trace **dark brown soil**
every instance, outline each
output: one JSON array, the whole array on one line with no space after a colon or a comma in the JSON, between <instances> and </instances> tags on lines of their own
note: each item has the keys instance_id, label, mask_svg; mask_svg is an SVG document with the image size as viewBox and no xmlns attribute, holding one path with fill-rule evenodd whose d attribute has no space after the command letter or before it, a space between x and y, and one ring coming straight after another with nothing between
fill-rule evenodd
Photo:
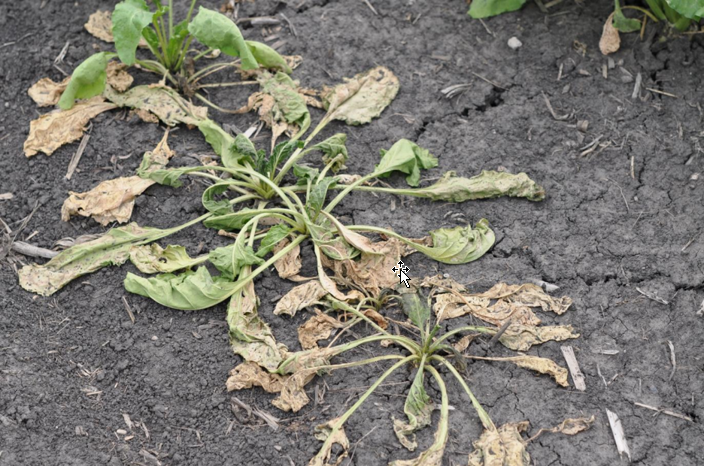
<instances>
[{"instance_id":1,"label":"dark brown soil","mask_svg":"<svg viewBox=\"0 0 704 466\"><path fill-rule=\"evenodd\" d=\"M282 28L283 52L305 57L295 76L306 88L330 84L376 65L389 66L401 80L401 93L379 119L361 128L332 124L325 133L348 132L351 173L367 173L380 151L400 138L412 139L440 157L440 167L425 175L431 178L451 169L465 176L501 166L512 172L524 171L544 185L549 196L542 204L509 199L453 205L356 193L337 209L343 221L392 227L411 238L454 222L449 213L462 212L470 223L487 217L497 234L497 244L482 260L463 266L445 266L415 255L408 258L412 278L440 271L480 292L500 280L515 284L537 279L552 283L575 301L572 310L554 322L575 325L583 336L573 344L587 383L586 393L559 388L548 378L499 363L477 362L469 365L468 382L497 424L528 419L536 431L570 417L596 415L594 428L575 437L546 434L528 446L534 464L575 466L620 464L604 409L620 415L635 465L703 465L704 376L701 304L704 299L704 176L704 155L701 148L704 50L700 36L663 37L658 25L649 25L643 42L634 33L623 37L623 49L613 56L614 68L598 51L599 34L613 2L564 2L543 15L532 2L522 11L481 22L468 19L464 1L372 1L378 16L362 1L248 1L239 8L240 18L285 13L298 33ZM0 264L0 465L164 464L169 465L305 465L321 444L312 437L312 426L342 413L384 367L337 372L311 382L309 394L326 392L322 403L309 405L296 415L280 412L269 403L271 396L257 389L233 394L243 401L282 419L275 432L258 420L232 411L224 383L229 370L240 361L229 349L224 305L203 312L178 312L124 291L122 279L134 267L109 268L74 282L51 298L36 297L18 287L15 266L35 260L12 255ZM38 209L20 237L45 248L61 238L105 231L91 220L60 221L60 207L69 190L84 191L105 179L134 173L143 152L155 146L164 130L116 111L94 119L89 145L71 182L63 177L77 144L65 146L51 156L24 157L22 147L30 122L40 113L25 91L41 77L63 78L52 62L67 41L71 42L62 68L69 72L97 48L109 49L82 28L94 10L113 8L110 2L26 1L0 4L0 193L12 192L15 199L0 202L0 217L13 229L38 205ZM350 465L371 466L410 456L393 437L391 416L402 416L403 395L413 373L401 370L351 420L346 431L355 449ZM164 227L179 224L200 214L200 184L176 189L154 186L139 200L133 219L141 225ZM451 437L443 464L463 464L482 428L458 384L451 381ZM257 282L262 314L282 342L297 349L295 329L308 315L291 319L272 316L273 303L292 286L269 273ZM189 154L210 152L199 132L178 128L168 141L179 156L174 164L193 164ZM194 252L200 243L205 250L224 242L212 231L197 226L169 240ZM245 102L250 88L230 88L210 94L223 107L235 108ZM212 112L215 120L245 129L257 119L254 115L231 116ZM564 363L558 344L547 344L531 352ZM692 422L637 407L635 401L691 416ZM452 100L444 99L440 89L467 82L470 89ZM127 428L124 413L149 430L134 429L131 441L114 431ZM262 40L261 28L244 26L245 37ZM644 86L633 100L635 75L641 74ZM124 309L123 295L136 313L133 325ZM432 428L420 435L421 448L431 444ZM524 42L516 52L506 45L512 35ZM646 298L636 288L663 298L668 305ZM668 342L674 346L677 364L673 375ZM577 130L578 119L590 122L586 133ZM546 108L545 97L552 103L560 122ZM257 143L265 146L269 137L264 133Z\"/></svg>"}]
</instances>

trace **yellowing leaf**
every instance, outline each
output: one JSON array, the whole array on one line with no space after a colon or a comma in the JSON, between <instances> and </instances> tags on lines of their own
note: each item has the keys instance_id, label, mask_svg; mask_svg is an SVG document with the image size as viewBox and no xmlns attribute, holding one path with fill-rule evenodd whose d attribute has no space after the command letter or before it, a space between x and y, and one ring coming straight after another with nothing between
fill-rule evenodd
<instances>
[{"instance_id":1,"label":"yellowing leaf","mask_svg":"<svg viewBox=\"0 0 704 466\"><path fill-rule=\"evenodd\" d=\"M378 117L396 96L399 88L399 82L396 76L387 68L380 66L358 74L342 83L331 88L324 88L321 94L324 107L328 112L325 118L329 120L341 120L351 125L358 125L368 123L374 118Z\"/></svg>"},{"instance_id":2,"label":"yellowing leaf","mask_svg":"<svg viewBox=\"0 0 704 466\"><path fill-rule=\"evenodd\" d=\"M344 459L348 457L349 441L342 426L338 427L337 426L341 419L337 418L323 424L316 426L315 431L315 435L316 439L325 442L324 447L309 463L308 466L337 466L341 464ZM333 460L332 448L335 444L339 445L342 451L336 455L336 459Z\"/></svg>"},{"instance_id":3,"label":"yellowing leaf","mask_svg":"<svg viewBox=\"0 0 704 466\"><path fill-rule=\"evenodd\" d=\"M614 27L613 23L614 13L612 13L607 19L603 27L602 35L599 44L599 48L603 55L607 55L618 51L620 47L620 38L619 31Z\"/></svg>"},{"instance_id":4,"label":"yellowing leaf","mask_svg":"<svg viewBox=\"0 0 704 466\"><path fill-rule=\"evenodd\" d=\"M569 339L578 338L580 335L574 332L573 327L569 325L561 326L534 326L512 323L499 339L500 343L512 350L519 351L526 351L534 345L541 344L548 341L563 341Z\"/></svg>"},{"instance_id":5,"label":"yellowing leaf","mask_svg":"<svg viewBox=\"0 0 704 466\"><path fill-rule=\"evenodd\" d=\"M329 338L333 330L345 326L340 321L326 314L322 313L316 309L316 315L312 317L302 325L298 327L298 338L302 348L305 349L318 348L317 341Z\"/></svg>"},{"instance_id":6,"label":"yellowing leaf","mask_svg":"<svg viewBox=\"0 0 704 466\"><path fill-rule=\"evenodd\" d=\"M24 152L27 157L33 156L40 152L50 155L57 149L63 145L72 142L81 138L88 122L93 118L103 112L116 108L114 104L105 102L102 97L98 96L77 104L68 110L50 112L31 122L29 134L24 144Z\"/></svg>"},{"instance_id":7,"label":"yellowing leaf","mask_svg":"<svg viewBox=\"0 0 704 466\"><path fill-rule=\"evenodd\" d=\"M275 315L285 314L293 316L300 310L310 306L317 302L328 293L326 292L318 280L313 280L297 286L292 289L278 301L274 311Z\"/></svg>"},{"instance_id":8,"label":"yellowing leaf","mask_svg":"<svg viewBox=\"0 0 704 466\"><path fill-rule=\"evenodd\" d=\"M179 123L195 126L201 121L207 118L207 108L193 105L184 99L174 90L168 87L159 85L140 85L132 88L126 92L120 93L107 86L104 92L104 96L119 107L128 107L132 109L141 109L156 115L165 125L174 126Z\"/></svg>"},{"instance_id":9,"label":"yellowing leaf","mask_svg":"<svg viewBox=\"0 0 704 466\"><path fill-rule=\"evenodd\" d=\"M141 272L149 274L173 272L187 268L202 262L199 258L194 259L189 256L183 246L168 245L165 249L155 243L146 245L133 246L130 251L130 260Z\"/></svg>"},{"instance_id":10,"label":"yellowing leaf","mask_svg":"<svg viewBox=\"0 0 704 466\"><path fill-rule=\"evenodd\" d=\"M404 411L407 417L408 421L404 422L398 419L393 419L393 429L400 443L410 451L414 451L417 447L416 437L415 432L431 424L431 416L434 406L432 399L428 396L424 386L424 368L422 365L418 368L404 405Z\"/></svg>"},{"instance_id":11,"label":"yellowing leaf","mask_svg":"<svg viewBox=\"0 0 704 466\"><path fill-rule=\"evenodd\" d=\"M473 442L475 451L470 454L468 460L468 466L530 466L530 457L526 449L526 442L521 436L521 432L525 431L530 425L527 421L516 423L508 423L495 430L485 430L478 441Z\"/></svg>"},{"instance_id":12,"label":"yellowing leaf","mask_svg":"<svg viewBox=\"0 0 704 466\"><path fill-rule=\"evenodd\" d=\"M549 375L560 385L564 387L568 387L568 371L550 359L535 356L525 355L514 357L504 359L510 361L521 367L539 372L539 373Z\"/></svg>"},{"instance_id":13,"label":"yellowing leaf","mask_svg":"<svg viewBox=\"0 0 704 466\"><path fill-rule=\"evenodd\" d=\"M270 393L279 393L283 386L286 377L276 374L269 373L263 369L257 364L253 362L244 362L232 369L226 383L228 391L240 390L255 387L261 387L266 391Z\"/></svg>"},{"instance_id":14,"label":"yellowing leaf","mask_svg":"<svg viewBox=\"0 0 704 466\"><path fill-rule=\"evenodd\" d=\"M70 75L58 84L49 78L42 78L37 82L28 90L28 94L36 104L40 107L55 106L58 102L61 95L68 85L70 79Z\"/></svg>"}]
</instances>

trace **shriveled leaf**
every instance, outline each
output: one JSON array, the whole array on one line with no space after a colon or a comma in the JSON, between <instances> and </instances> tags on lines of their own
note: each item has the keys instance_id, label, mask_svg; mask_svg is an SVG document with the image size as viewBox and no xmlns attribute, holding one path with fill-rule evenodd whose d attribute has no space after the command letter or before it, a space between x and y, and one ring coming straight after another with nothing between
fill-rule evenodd
<instances>
[{"instance_id":1,"label":"shriveled leaf","mask_svg":"<svg viewBox=\"0 0 704 466\"><path fill-rule=\"evenodd\" d=\"M60 107L65 110L71 109L74 105L75 99L88 99L99 95L105 90L106 86L107 75L106 70L108 61L115 55L113 53L105 52L100 52L91 56L85 60L75 69L67 86L60 98L58 103Z\"/></svg>"},{"instance_id":2,"label":"shriveled leaf","mask_svg":"<svg viewBox=\"0 0 704 466\"><path fill-rule=\"evenodd\" d=\"M471 178L458 177L455 172L451 171L444 174L442 178L432 185L425 188L405 190L404 193L412 196L429 198L434 201L459 202L470 200L495 198L503 196L525 198L532 201L542 201L545 196L545 190L528 177L525 173L513 174L502 172L483 170L481 174Z\"/></svg>"},{"instance_id":3,"label":"shriveled leaf","mask_svg":"<svg viewBox=\"0 0 704 466\"><path fill-rule=\"evenodd\" d=\"M579 336L570 325L560 326L536 326L513 323L506 330L500 338L499 342L510 349L518 351L526 351L531 347L549 341L563 341L569 339L578 338Z\"/></svg>"},{"instance_id":4,"label":"shriveled leaf","mask_svg":"<svg viewBox=\"0 0 704 466\"><path fill-rule=\"evenodd\" d=\"M254 387L261 387L269 393L279 393L283 387L286 377L268 372L260 367L256 362L243 362L230 371L226 384L228 391L247 389Z\"/></svg>"},{"instance_id":5,"label":"shriveled leaf","mask_svg":"<svg viewBox=\"0 0 704 466\"><path fill-rule=\"evenodd\" d=\"M417 443L415 437L415 432L431 424L431 415L434 408L434 405L424 388L424 369L421 365L417 372L406 399L404 406L404 411L409 422L404 422L394 418L393 425L394 431L400 443L410 451L414 451L417 447Z\"/></svg>"},{"instance_id":6,"label":"shriveled leaf","mask_svg":"<svg viewBox=\"0 0 704 466\"><path fill-rule=\"evenodd\" d=\"M282 389L279 397L272 401L273 404L283 411L290 411L297 412L310 402L309 398L305 392L304 388L315 376L319 368L323 366L329 365L330 358L339 353L340 349L335 347L330 348L316 348L293 353L288 353L276 372L282 375L290 374L290 378L287 378Z\"/></svg>"},{"instance_id":7,"label":"shriveled leaf","mask_svg":"<svg viewBox=\"0 0 704 466\"><path fill-rule=\"evenodd\" d=\"M297 246L274 263L274 266L280 278L286 279L296 277L300 271L302 266L300 251L300 246ZM289 243L289 239L282 239L274 248L274 253L276 253L288 245Z\"/></svg>"},{"instance_id":8,"label":"shriveled leaf","mask_svg":"<svg viewBox=\"0 0 704 466\"><path fill-rule=\"evenodd\" d=\"M334 329L342 328L344 324L336 319L326 314L322 313L316 309L316 315L312 317L302 325L298 327L298 338L302 348L307 349L318 348L317 341L329 338Z\"/></svg>"},{"instance_id":9,"label":"shriveled leaf","mask_svg":"<svg viewBox=\"0 0 704 466\"><path fill-rule=\"evenodd\" d=\"M111 30L114 38L116 50L121 61L129 66L135 64L135 52L142 36L142 32L152 21L154 13L152 13L144 0L124 0L115 6L112 16L112 26Z\"/></svg>"},{"instance_id":10,"label":"shriveled leaf","mask_svg":"<svg viewBox=\"0 0 704 466\"><path fill-rule=\"evenodd\" d=\"M199 40L200 42L208 47L221 50L225 54L235 57L240 57L242 65L242 69L247 70L259 68L257 61L247 45L239 29L234 22L224 15L215 11L200 6L198 13L193 19L188 27L189 32Z\"/></svg>"},{"instance_id":11,"label":"shriveled leaf","mask_svg":"<svg viewBox=\"0 0 704 466\"><path fill-rule=\"evenodd\" d=\"M227 320L230 332L230 341L234 352L242 357L247 361L254 362L270 371L275 371L282 360L282 352L286 351L286 346L277 343L269 327L259 316L257 311L258 300L254 290L254 283L251 281L231 298L227 312Z\"/></svg>"},{"instance_id":12,"label":"shriveled leaf","mask_svg":"<svg viewBox=\"0 0 704 466\"><path fill-rule=\"evenodd\" d=\"M440 466L444 463L442 460L448 438L448 432L447 419L448 415L447 408L441 407L441 416L437 430L435 434L433 444L426 450L421 453L418 457L407 460L398 460L390 462L388 466Z\"/></svg>"},{"instance_id":13,"label":"shriveled leaf","mask_svg":"<svg viewBox=\"0 0 704 466\"><path fill-rule=\"evenodd\" d=\"M84 28L92 35L97 38L106 42L114 42L112 31L112 13L109 11L101 11L99 10L90 15L87 23L85 23Z\"/></svg>"},{"instance_id":14,"label":"shriveled leaf","mask_svg":"<svg viewBox=\"0 0 704 466\"><path fill-rule=\"evenodd\" d=\"M74 279L96 271L108 265L122 265L129 257L130 248L137 243L152 241L167 235L169 231L152 228L143 228L134 223L123 227L112 229L98 238L90 241L75 245L63 251L44 265L30 264L19 270L19 283L26 290L46 296L51 295Z\"/></svg>"},{"instance_id":15,"label":"shriveled leaf","mask_svg":"<svg viewBox=\"0 0 704 466\"><path fill-rule=\"evenodd\" d=\"M316 439L325 442L323 447L319 453L309 461L308 466L337 466L341 464L344 459L348 457L348 451L350 446L349 441L342 426L337 426L341 421L337 418L315 427L315 435ZM342 451L333 455L332 448L337 444Z\"/></svg>"},{"instance_id":16,"label":"shriveled leaf","mask_svg":"<svg viewBox=\"0 0 704 466\"><path fill-rule=\"evenodd\" d=\"M168 245L165 249L155 243L148 245L133 246L130 251L130 259L137 269L144 273L150 274L161 273L168 273L189 268L201 262L199 258L191 258L187 253L183 246L172 245Z\"/></svg>"},{"instance_id":17,"label":"shriveled leaf","mask_svg":"<svg viewBox=\"0 0 704 466\"><path fill-rule=\"evenodd\" d=\"M106 72L107 76L107 84L118 92L124 92L128 90L135 79L127 72L127 65L114 61L110 61L107 66Z\"/></svg>"},{"instance_id":18,"label":"shriveled leaf","mask_svg":"<svg viewBox=\"0 0 704 466\"><path fill-rule=\"evenodd\" d=\"M599 44L600 51L604 56L615 52L619 50L621 42L619 32L614 26L613 23L614 12L607 19L603 27L602 34Z\"/></svg>"},{"instance_id":19,"label":"shriveled leaf","mask_svg":"<svg viewBox=\"0 0 704 466\"><path fill-rule=\"evenodd\" d=\"M358 74L342 83L330 88L324 88L321 94L324 107L328 112L325 118L329 120L341 120L351 125L358 125L368 123L374 118L378 117L382 112L394 99L399 89L399 82L396 76L387 68L380 66Z\"/></svg>"},{"instance_id":20,"label":"shriveled leaf","mask_svg":"<svg viewBox=\"0 0 704 466\"><path fill-rule=\"evenodd\" d=\"M316 223L312 223L307 225L312 240L321 250L325 255L334 260L341 261L354 258L359 255L359 251L352 246L339 235L335 234L335 229L328 217L320 216L316 219Z\"/></svg>"},{"instance_id":21,"label":"shriveled leaf","mask_svg":"<svg viewBox=\"0 0 704 466\"><path fill-rule=\"evenodd\" d=\"M140 85L132 88L126 92L119 93L109 88L106 89L104 94L106 98L118 106L144 110L153 114L167 126L174 126L180 123L196 126L201 121L207 118L207 108L193 105L181 97L173 89L163 86Z\"/></svg>"},{"instance_id":22,"label":"shriveled leaf","mask_svg":"<svg viewBox=\"0 0 704 466\"><path fill-rule=\"evenodd\" d=\"M209 308L223 301L231 296L235 287L240 285L223 277L212 277L206 267L200 267L196 271L188 270L177 275L169 273L157 275L146 279L128 272L123 284L127 291L149 298L167 307L183 310L197 310Z\"/></svg>"},{"instance_id":23,"label":"shriveled leaf","mask_svg":"<svg viewBox=\"0 0 704 466\"><path fill-rule=\"evenodd\" d=\"M312 280L308 282L297 286L292 289L278 301L274 310L275 315L287 314L293 316L299 311L314 304L327 294L327 292L318 280Z\"/></svg>"},{"instance_id":24,"label":"shriveled leaf","mask_svg":"<svg viewBox=\"0 0 704 466\"><path fill-rule=\"evenodd\" d=\"M432 246L428 246L415 241L406 241L406 244L437 261L449 264L461 264L470 262L478 259L486 253L494 243L495 236L486 219L482 219L476 223L474 230L470 225L465 227L445 228L430 231Z\"/></svg>"},{"instance_id":25,"label":"shriveled leaf","mask_svg":"<svg viewBox=\"0 0 704 466\"><path fill-rule=\"evenodd\" d=\"M363 314L368 318L375 322L379 327L385 330L388 328L388 320L382 315L374 309L369 308L363 311Z\"/></svg>"},{"instance_id":26,"label":"shriveled leaf","mask_svg":"<svg viewBox=\"0 0 704 466\"><path fill-rule=\"evenodd\" d=\"M313 146L310 150L319 150L324 153L323 162L326 165L333 162L330 169L334 174L345 168L345 163L348 159L348 152L346 146L346 141L347 137L345 133L337 133L329 138Z\"/></svg>"},{"instance_id":27,"label":"shriveled leaf","mask_svg":"<svg viewBox=\"0 0 704 466\"><path fill-rule=\"evenodd\" d=\"M572 418L565 419L562 423L552 428L541 428L530 440L531 442L544 433L560 433L566 435L575 435L590 428L595 421L595 415L590 416L592 417Z\"/></svg>"},{"instance_id":28,"label":"shriveled leaf","mask_svg":"<svg viewBox=\"0 0 704 466\"><path fill-rule=\"evenodd\" d=\"M495 430L485 430L478 441L473 442L475 450L469 455L468 462L468 466L530 466L530 457L526 449L526 441L522 438L521 433L527 430L530 424L526 421L516 423L508 423Z\"/></svg>"},{"instance_id":29,"label":"shriveled leaf","mask_svg":"<svg viewBox=\"0 0 704 466\"><path fill-rule=\"evenodd\" d=\"M292 70L286 60L275 50L267 45L260 42L252 41L245 41L246 44L254 58L262 68L281 71L287 74L291 74Z\"/></svg>"},{"instance_id":30,"label":"shriveled leaf","mask_svg":"<svg viewBox=\"0 0 704 466\"><path fill-rule=\"evenodd\" d=\"M433 276L428 276L422 279L420 285L422 287L430 287L437 288L441 291L446 291L451 290L462 293L466 292L466 288L455 280L451 278L447 278L440 274Z\"/></svg>"},{"instance_id":31,"label":"shriveled leaf","mask_svg":"<svg viewBox=\"0 0 704 466\"><path fill-rule=\"evenodd\" d=\"M59 99L66 88L71 78L67 77L58 84L49 78L43 78L30 87L28 94L36 104L40 107L54 106L58 103Z\"/></svg>"},{"instance_id":32,"label":"shriveled leaf","mask_svg":"<svg viewBox=\"0 0 704 466\"><path fill-rule=\"evenodd\" d=\"M315 371L304 372L294 374L286 378L279 396L272 401L272 404L281 410L287 412L291 411L295 413L299 411L309 403L310 399L306 393L304 388L315 376Z\"/></svg>"},{"instance_id":33,"label":"shriveled leaf","mask_svg":"<svg viewBox=\"0 0 704 466\"><path fill-rule=\"evenodd\" d=\"M406 139L401 139L392 145L388 151L381 150L382 159L376 167L374 172L376 176L381 178L388 177L393 171L399 171L407 175L406 180L410 186L417 186L420 181L420 170L432 168L438 166L438 160L429 151Z\"/></svg>"},{"instance_id":34,"label":"shriveled leaf","mask_svg":"<svg viewBox=\"0 0 704 466\"><path fill-rule=\"evenodd\" d=\"M520 367L532 370L543 374L550 375L558 385L565 387L569 387L568 378L568 370L560 366L551 359L528 355L522 355L515 357L505 358L505 360L512 362Z\"/></svg>"},{"instance_id":35,"label":"shriveled leaf","mask_svg":"<svg viewBox=\"0 0 704 466\"><path fill-rule=\"evenodd\" d=\"M479 19L491 17L507 12L515 11L521 8L527 0L473 0L468 13L472 18Z\"/></svg>"}]
</instances>

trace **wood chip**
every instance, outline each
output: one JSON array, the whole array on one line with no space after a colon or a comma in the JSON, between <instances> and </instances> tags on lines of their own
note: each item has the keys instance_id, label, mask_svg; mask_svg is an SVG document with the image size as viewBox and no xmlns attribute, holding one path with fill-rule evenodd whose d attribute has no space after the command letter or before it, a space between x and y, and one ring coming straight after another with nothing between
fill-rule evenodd
<instances>
[{"instance_id":1,"label":"wood chip","mask_svg":"<svg viewBox=\"0 0 704 466\"><path fill-rule=\"evenodd\" d=\"M636 287L636 290L641 294L654 301L664 305L669 305L668 301L664 299L659 297L656 293L645 291L641 289L638 287Z\"/></svg>"},{"instance_id":2,"label":"wood chip","mask_svg":"<svg viewBox=\"0 0 704 466\"><path fill-rule=\"evenodd\" d=\"M566 361L572 378L575 386L579 391L585 391L586 389L585 378L579 367L573 348L568 345L564 345L566 346L561 346L561 350L564 357Z\"/></svg>"},{"instance_id":3,"label":"wood chip","mask_svg":"<svg viewBox=\"0 0 704 466\"><path fill-rule=\"evenodd\" d=\"M656 411L656 415L661 413L664 414L685 420L691 422L695 421L690 417L680 413L678 413L669 409L663 408L659 408L644 404L636 402L634 402L635 405L649 410Z\"/></svg>"},{"instance_id":4,"label":"wood chip","mask_svg":"<svg viewBox=\"0 0 704 466\"><path fill-rule=\"evenodd\" d=\"M58 255L58 252L43 248L35 246L25 242L17 241L12 243L11 249L16 252L29 257L38 257L43 258L50 259Z\"/></svg>"},{"instance_id":5,"label":"wood chip","mask_svg":"<svg viewBox=\"0 0 704 466\"><path fill-rule=\"evenodd\" d=\"M8 192L9 193L4 193L0 194L0 200L9 200L13 199L14 195L13 194Z\"/></svg>"},{"instance_id":6,"label":"wood chip","mask_svg":"<svg viewBox=\"0 0 704 466\"><path fill-rule=\"evenodd\" d=\"M606 410L607 415L614 439L620 456L626 455L630 463L631 460L631 455L626 439L621 421L617 415L613 412L607 409Z\"/></svg>"}]
</instances>

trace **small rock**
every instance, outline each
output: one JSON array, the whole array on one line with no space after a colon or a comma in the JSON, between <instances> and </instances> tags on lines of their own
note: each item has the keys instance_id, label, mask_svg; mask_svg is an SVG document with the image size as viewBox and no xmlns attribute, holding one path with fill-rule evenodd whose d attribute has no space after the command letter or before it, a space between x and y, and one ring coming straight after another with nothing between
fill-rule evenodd
<instances>
[{"instance_id":1,"label":"small rock","mask_svg":"<svg viewBox=\"0 0 704 466\"><path fill-rule=\"evenodd\" d=\"M157 341L158 339L159 338L155 335L151 337L152 342L153 341Z\"/></svg>"},{"instance_id":2,"label":"small rock","mask_svg":"<svg viewBox=\"0 0 704 466\"><path fill-rule=\"evenodd\" d=\"M695 173L691 175L690 180L694 181L698 180L701 174L699 173Z\"/></svg>"},{"instance_id":3,"label":"small rock","mask_svg":"<svg viewBox=\"0 0 704 466\"><path fill-rule=\"evenodd\" d=\"M123 429L117 429L116 432L119 435L126 435L127 432Z\"/></svg>"},{"instance_id":4,"label":"small rock","mask_svg":"<svg viewBox=\"0 0 704 466\"><path fill-rule=\"evenodd\" d=\"M523 45L521 41L516 37L514 36L515 37L511 37L508 41L508 45L511 49L516 50L522 46Z\"/></svg>"}]
</instances>

